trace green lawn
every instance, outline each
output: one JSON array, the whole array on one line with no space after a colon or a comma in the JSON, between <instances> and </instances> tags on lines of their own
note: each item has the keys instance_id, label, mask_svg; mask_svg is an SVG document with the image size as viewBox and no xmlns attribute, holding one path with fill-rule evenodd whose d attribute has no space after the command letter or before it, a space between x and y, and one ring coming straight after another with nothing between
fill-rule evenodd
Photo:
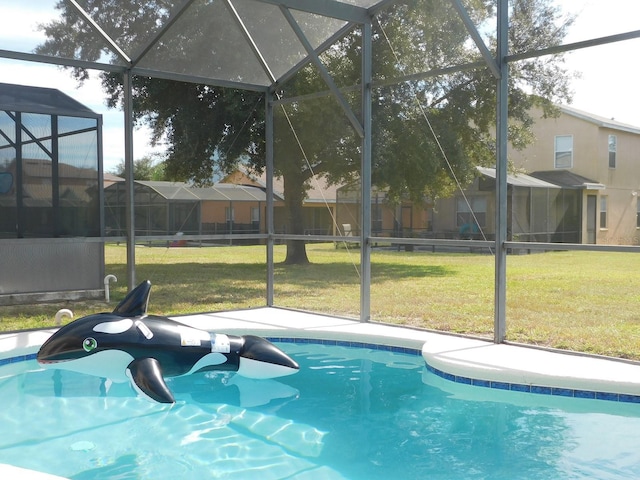
<instances>
[{"instance_id":1,"label":"green lawn","mask_svg":"<svg viewBox=\"0 0 640 480\"><path fill-rule=\"evenodd\" d=\"M527 255L509 255L507 263L507 340L640 360L640 277L636 275L640 261L635 254L580 252L550 252ZM493 321L494 257L489 254L409 252L377 248L372 252L371 320L453 332L492 337ZM263 246L176 248L142 247L136 248L137 280L150 279L154 285L149 308L150 313L171 315L264 306L266 281L265 250ZM335 248L333 244L308 244L309 266L276 266L275 305L359 318L360 253L358 249ZM51 326L57 309L70 307L76 318L94 312L111 310L126 293L126 248L109 244L106 248L106 273L116 274L119 281L111 286L111 304L101 301L6 307L1 307L0 327L3 331ZM285 246L276 246L275 262L284 260Z\"/></svg>"}]
</instances>

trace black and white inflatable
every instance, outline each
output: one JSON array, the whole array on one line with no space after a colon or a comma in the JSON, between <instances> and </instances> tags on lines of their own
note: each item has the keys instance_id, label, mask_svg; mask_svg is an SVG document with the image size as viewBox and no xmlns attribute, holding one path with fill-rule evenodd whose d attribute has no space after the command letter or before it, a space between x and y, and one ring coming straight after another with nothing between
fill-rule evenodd
<instances>
[{"instance_id":1,"label":"black and white inflatable","mask_svg":"<svg viewBox=\"0 0 640 480\"><path fill-rule=\"evenodd\" d=\"M266 379L289 375L298 371L299 367L295 361L266 339L251 335L238 336L215 333L193 328L162 316L146 315L151 285L148 280L139 285L126 296L111 313L101 313L87 316L72 322L56 331L41 347L37 355L37 361L42 365L93 375L119 382L130 381L137 392L154 401L164 403L175 403L174 397L165 382L164 377L181 376L203 371L234 371L247 378Z\"/></svg>"}]
</instances>

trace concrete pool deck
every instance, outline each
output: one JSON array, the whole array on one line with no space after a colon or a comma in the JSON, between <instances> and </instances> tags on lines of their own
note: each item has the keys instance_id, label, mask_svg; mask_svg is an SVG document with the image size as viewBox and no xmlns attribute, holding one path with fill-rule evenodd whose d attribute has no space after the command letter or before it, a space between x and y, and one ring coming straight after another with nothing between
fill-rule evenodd
<instances>
[{"instance_id":1,"label":"concrete pool deck","mask_svg":"<svg viewBox=\"0 0 640 480\"><path fill-rule=\"evenodd\" d=\"M271 338L304 338L375 344L419 350L430 368L445 378L462 383L493 382L499 388L506 384L595 392L638 397L627 401L640 401L640 364L612 359L545 350L516 345L500 344L482 340L376 323L364 323L349 319L272 307L207 313L172 317L176 320L196 328L223 333L238 334L250 333ZM55 329L0 334L0 360L34 354Z\"/></svg>"}]
</instances>

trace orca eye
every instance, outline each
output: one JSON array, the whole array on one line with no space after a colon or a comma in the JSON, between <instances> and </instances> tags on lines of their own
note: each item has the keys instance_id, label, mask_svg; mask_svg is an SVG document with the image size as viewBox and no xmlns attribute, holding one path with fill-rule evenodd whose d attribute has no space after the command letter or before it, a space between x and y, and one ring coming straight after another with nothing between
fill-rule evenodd
<instances>
[{"instance_id":1,"label":"orca eye","mask_svg":"<svg viewBox=\"0 0 640 480\"><path fill-rule=\"evenodd\" d=\"M83 341L83 348L86 352L90 352L97 348L97 342L94 338L91 337L87 338Z\"/></svg>"}]
</instances>

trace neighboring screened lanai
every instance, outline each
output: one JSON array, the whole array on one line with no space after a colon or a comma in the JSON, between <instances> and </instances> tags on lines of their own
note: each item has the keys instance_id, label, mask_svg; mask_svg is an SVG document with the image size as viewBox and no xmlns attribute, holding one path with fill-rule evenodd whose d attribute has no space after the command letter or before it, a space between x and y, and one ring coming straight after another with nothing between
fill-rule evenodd
<instances>
[{"instance_id":1,"label":"neighboring screened lanai","mask_svg":"<svg viewBox=\"0 0 640 480\"><path fill-rule=\"evenodd\" d=\"M601 21L612 28L592 29L581 36L565 36L562 24L557 29L545 21L555 18L548 10L532 12L523 7L529 2L458 0L121 0L43 0L36 2L5 0L0 8L3 19L12 18L10 33L0 33L0 57L14 61L43 63L122 75L125 149L123 158L128 166L126 230L128 284L131 289L136 282L136 236L133 170L134 129L133 78L152 77L263 93L263 101L256 108L264 109L267 233L255 236L265 242L266 306L277 306L287 292L278 289L273 248L286 242L291 249L323 240L346 245L353 263L348 279L335 278L337 297L345 290L358 291L359 305L346 306L342 312L365 321L376 318L377 305L371 285L385 283L385 261L372 270L372 251L378 244L433 245L477 246L494 253L486 259L493 264L491 278L478 279L479 290L493 292L482 311L473 313L486 317L496 343L505 340L507 253L510 249L548 250L547 244L530 242L523 246L507 239L507 179L509 142L524 141L525 109L538 105L546 94L552 102L567 89L553 60L562 53L638 41L640 30ZM423 204L427 216L429 200L472 183L477 165L496 168L493 212L495 229L478 240L438 239L423 237L378 239L372 231L372 183L393 203L411 195L414 205ZM310 187L311 179L323 174L337 185L352 185L360 193L358 214L350 224L356 235L315 237L291 230L281 235L273 220L273 178L284 177L285 203ZM55 24L71 33L56 46L38 26ZM398 305L416 301L396 291ZM19 39L10 36L20 31L35 33ZM621 10L613 18L626 17ZM398 208L399 216L410 213ZM393 295L388 287L382 295Z\"/></svg>"},{"instance_id":2,"label":"neighboring screened lanai","mask_svg":"<svg viewBox=\"0 0 640 480\"><path fill-rule=\"evenodd\" d=\"M135 181L134 193L135 227L135 235L139 237L181 235L230 235L234 233L263 233L265 228L263 211L266 204L266 193L258 187L221 183L205 187L196 187L183 182L153 181ZM127 231L127 184L123 181L116 181L104 189L105 219L105 237L126 237ZM179 245L187 243L182 240L166 243ZM229 238L218 239L225 243L229 243Z\"/></svg>"},{"instance_id":3,"label":"neighboring screened lanai","mask_svg":"<svg viewBox=\"0 0 640 480\"><path fill-rule=\"evenodd\" d=\"M0 305L27 303L55 298L100 297L104 270L104 249L102 211L102 116L57 90L0 83L0 251Z\"/></svg>"}]
</instances>

